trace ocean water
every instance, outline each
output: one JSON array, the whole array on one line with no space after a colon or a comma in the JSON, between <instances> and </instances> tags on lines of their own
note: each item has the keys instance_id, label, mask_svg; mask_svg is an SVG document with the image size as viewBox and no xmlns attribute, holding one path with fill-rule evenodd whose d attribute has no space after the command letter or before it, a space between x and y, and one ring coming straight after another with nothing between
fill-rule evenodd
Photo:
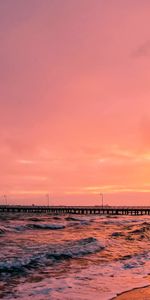
<instances>
[{"instance_id":1,"label":"ocean water","mask_svg":"<svg viewBox=\"0 0 150 300\"><path fill-rule=\"evenodd\" d=\"M45 300L70 300L88 300L95 299L106 300L111 299L119 293L138 287L144 286L149 284L150 261L150 217L146 216L95 216L36 214L5 214L0 215L0 299Z\"/></svg>"}]
</instances>

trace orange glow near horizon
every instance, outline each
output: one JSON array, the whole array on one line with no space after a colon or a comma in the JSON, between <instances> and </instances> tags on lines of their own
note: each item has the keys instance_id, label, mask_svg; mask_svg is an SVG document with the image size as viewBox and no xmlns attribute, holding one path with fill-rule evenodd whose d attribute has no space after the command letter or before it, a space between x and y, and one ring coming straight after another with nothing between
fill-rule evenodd
<instances>
[{"instance_id":1,"label":"orange glow near horizon","mask_svg":"<svg viewBox=\"0 0 150 300\"><path fill-rule=\"evenodd\" d=\"M150 86L149 82L150 74L150 34L149 30L150 10L150 2L146 0L120 1L110 2L102 0L83 0L41 1L37 0L27 1L8 0L0 3L1 46L0 53L0 186L1 195L7 194L11 203L25 203L26 201L45 204L45 194L50 193L53 203L70 205L79 204L95 205L99 203L99 193L104 192L106 203L117 205L150 205Z\"/></svg>"}]
</instances>

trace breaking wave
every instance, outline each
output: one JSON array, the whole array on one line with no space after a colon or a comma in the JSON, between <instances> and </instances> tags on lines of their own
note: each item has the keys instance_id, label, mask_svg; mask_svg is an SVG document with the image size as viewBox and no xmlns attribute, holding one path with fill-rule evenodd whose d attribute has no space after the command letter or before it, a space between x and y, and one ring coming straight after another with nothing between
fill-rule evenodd
<instances>
[{"instance_id":1,"label":"breaking wave","mask_svg":"<svg viewBox=\"0 0 150 300\"><path fill-rule=\"evenodd\" d=\"M65 220L70 221L83 221L83 220L73 217L66 217Z\"/></svg>"},{"instance_id":2,"label":"breaking wave","mask_svg":"<svg viewBox=\"0 0 150 300\"><path fill-rule=\"evenodd\" d=\"M37 230L55 230L64 229L65 227L64 225L58 224L40 224L34 223L32 224L31 222L31 224L16 226L14 229L18 231L23 231L28 229Z\"/></svg>"},{"instance_id":3,"label":"breaking wave","mask_svg":"<svg viewBox=\"0 0 150 300\"><path fill-rule=\"evenodd\" d=\"M0 274L14 274L24 272L42 265L46 265L49 263L51 264L59 260L59 261L69 259L74 259L78 258L98 252L104 249L104 246L97 241L98 240L92 237L88 238L82 239L71 242L68 242L62 245L55 245L55 249L51 246L48 247L41 252L39 252L32 256L27 258L22 259L17 258L13 258L13 260L0 262Z\"/></svg>"},{"instance_id":4,"label":"breaking wave","mask_svg":"<svg viewBox=\"0 0 150 300\"><path fill-rule=\"evenodd\" d=\"M91 237L83 239L81 239L73 242L69 242L66 246L61 249L56 250L53 252L47 254L47 257L50 258L59 259L76 258L81 257L86 255L95 253L101 251L103 248L104 250L104 245L100 244L95 238Z\"/></svg>"},{"instance_id":5,"label":"breaking wave","mask_svg":"<svg viewBox=\"0 0 150 300\"><path fill-rule=\"evenodd\" d=\"M150 223L146 222L144 222L140 224L139 225L134 227L135 228L130 228L129 232L128 233L127 239L137 240L141 241L139 240L149 240L150 238Z\"/></svg>"},{"instance_id":6,"label":"breaking wave","mask_svg":"<svg viewBox=\"0 0 150 300\"><path fill-rule=\"evenodd\" d=\"M6 230L2 227L0 227L0 236L5 234Z\"/></svg>"}]
</instances>

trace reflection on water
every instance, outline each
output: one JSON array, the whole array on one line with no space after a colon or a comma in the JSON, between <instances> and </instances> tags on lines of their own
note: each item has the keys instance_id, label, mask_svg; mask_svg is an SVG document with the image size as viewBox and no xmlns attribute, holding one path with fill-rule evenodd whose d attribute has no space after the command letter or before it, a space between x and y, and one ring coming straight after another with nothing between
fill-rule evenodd
<instances>
[{"instance_id":1,"label":"reflection on water","mask_svg":"<svg viewBox=\"0 0 150 300\"><path fill-rule=\"evenodd\" d=\"M91 299L94 297L97 299L110 299L118 293L130 289L134 287L143 286L149 283L148 278L150 263L150 221L149 217L144 216L140 217L122 216L117 217L93 216L53 216L49 214L35 215L18 214L2 214L0 218L0 299L20 299L45 300L50 299L54 300L59 299Z\"/></svg>"}]
</instances>

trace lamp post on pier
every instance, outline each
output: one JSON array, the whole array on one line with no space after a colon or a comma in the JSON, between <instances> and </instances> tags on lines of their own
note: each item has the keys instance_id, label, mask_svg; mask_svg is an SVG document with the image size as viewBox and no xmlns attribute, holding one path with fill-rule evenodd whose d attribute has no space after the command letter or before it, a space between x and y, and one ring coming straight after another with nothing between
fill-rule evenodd
<instances>
[{"instance_id":1,"label":"lamp post on pier","mask_svg":"<svg viewBox=\"0 0 150 300\"><path fill-rule=\"evenodd\" d=\"M5 205L8 205L7 196L5 193L4 195L3 198L4 196L4 201Z\"/></svg>"},{"instance_id":2,"label":"lamp post on pier","mask_svg":"<svg viewBox=\"0 0 150 300\"><path fill-rule=\"evenodd\" d=\"M47 206L49 206L49 194L46 194Z\"/></svg>"},{"instance_id":3,"label":"lamp post on pier","mask_svg":"<svg viewBox=\"0 0 150 300\"><path fill-rule=\"evenodd\" d=\"M102 203L102 207L103 209L104 200L103 193L100 193Z\"/></svg>"}]
</instances>

